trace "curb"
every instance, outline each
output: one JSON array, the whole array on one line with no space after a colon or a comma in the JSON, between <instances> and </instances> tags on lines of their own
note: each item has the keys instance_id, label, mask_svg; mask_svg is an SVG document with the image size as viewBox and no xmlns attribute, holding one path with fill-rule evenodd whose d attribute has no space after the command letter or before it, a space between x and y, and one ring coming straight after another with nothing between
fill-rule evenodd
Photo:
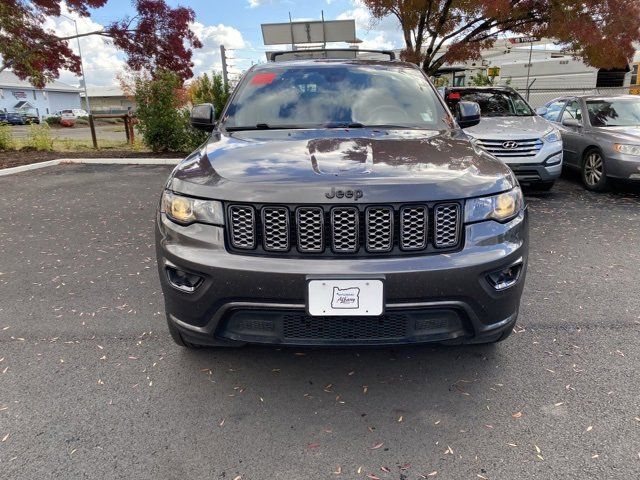
<instances>
[{"instance_id":1,"label":"curb","mask_svg":"<svg viewBox=\"0 0 640 480\"><path fill-rule=\"evenodd\" d=\"M73 158L71 159L63 158L14 167L4 169L0 169L0 177L33 170L64 164L95 164L132 165L176 165L183 159L173 158Z\"/></svg>"}]
</instances>

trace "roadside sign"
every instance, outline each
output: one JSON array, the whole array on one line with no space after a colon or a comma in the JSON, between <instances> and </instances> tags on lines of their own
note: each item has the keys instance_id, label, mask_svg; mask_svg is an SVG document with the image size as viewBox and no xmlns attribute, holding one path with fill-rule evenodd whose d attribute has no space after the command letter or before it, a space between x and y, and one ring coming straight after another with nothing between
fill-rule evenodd
<instances>
[{"instance_id":1,"label":"roadside sign","mask_svg":"<svg viewBox=\"0 0 640 480\"><path fill-rule=\"evenodd\" d=\"M531 43L540 41L541 40L539 37L531 36L527 36L523 37L519 37L509 38L508 41L513 44Z\"/></svg>"}]
</instances>

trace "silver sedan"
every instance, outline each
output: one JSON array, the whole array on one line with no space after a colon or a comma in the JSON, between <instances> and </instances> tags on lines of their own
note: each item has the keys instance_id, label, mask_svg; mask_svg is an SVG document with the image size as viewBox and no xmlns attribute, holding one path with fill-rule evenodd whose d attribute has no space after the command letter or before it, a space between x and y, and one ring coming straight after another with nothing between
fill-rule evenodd
<instances>
[{"instance_id":1,"label":"silver sedan","mask_svg":"<svg viewBox=\"0 0 640 480\"><path fill-rule=\"evenodd\" d=\"M590 190L602 191L607 188L609 178L640 182L640 97L631 95L619 96L585 96L558 98L539 108L537 113L550 121L557 123L561 132L564 147L564 165L579 169L585 187Z\"/></svg>"}]
</instances>

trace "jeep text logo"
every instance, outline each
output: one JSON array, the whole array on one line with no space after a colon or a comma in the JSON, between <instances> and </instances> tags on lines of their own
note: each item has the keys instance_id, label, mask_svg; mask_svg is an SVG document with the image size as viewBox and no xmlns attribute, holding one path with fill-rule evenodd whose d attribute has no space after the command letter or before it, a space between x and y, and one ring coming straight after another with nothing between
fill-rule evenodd
<instances>
[{"instance_id":1,"label":"jeep text logo","mask_svg":"<svg viewBox=\"0 0 640 480\"><path fill-rule=\"evenodd\" d=\"M354 190L336 190L333 186L330 192L325 193L326 198L330 199L337 198L341 199L342 198L352 198L357 200L363 197L363 191L358 189Z\"/></svg>"}]
</instances>

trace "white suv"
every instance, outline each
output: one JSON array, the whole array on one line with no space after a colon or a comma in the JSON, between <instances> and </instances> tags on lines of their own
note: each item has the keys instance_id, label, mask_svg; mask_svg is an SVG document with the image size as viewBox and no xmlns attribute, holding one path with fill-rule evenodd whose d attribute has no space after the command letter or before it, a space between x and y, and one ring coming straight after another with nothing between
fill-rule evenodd
<instances>
[{"instance_id":1,"label":"white suv","mask_svg":"<svg viewBox=\"0 0 640 480\"><path fill-rule=\"evenodd\" d=\"M441 93L450 109L455 112L458 101L470 101L478 103L481 109L481 120L479 124L463 130L478 145L507 164L513 171L521 184L534 186L539 189L549 190L561 173L563 160L563 144L559 130L554 125L535 113L526 101L513 89L506 87L456 87L441 89Z\"/></svg>"}]
</instances>

